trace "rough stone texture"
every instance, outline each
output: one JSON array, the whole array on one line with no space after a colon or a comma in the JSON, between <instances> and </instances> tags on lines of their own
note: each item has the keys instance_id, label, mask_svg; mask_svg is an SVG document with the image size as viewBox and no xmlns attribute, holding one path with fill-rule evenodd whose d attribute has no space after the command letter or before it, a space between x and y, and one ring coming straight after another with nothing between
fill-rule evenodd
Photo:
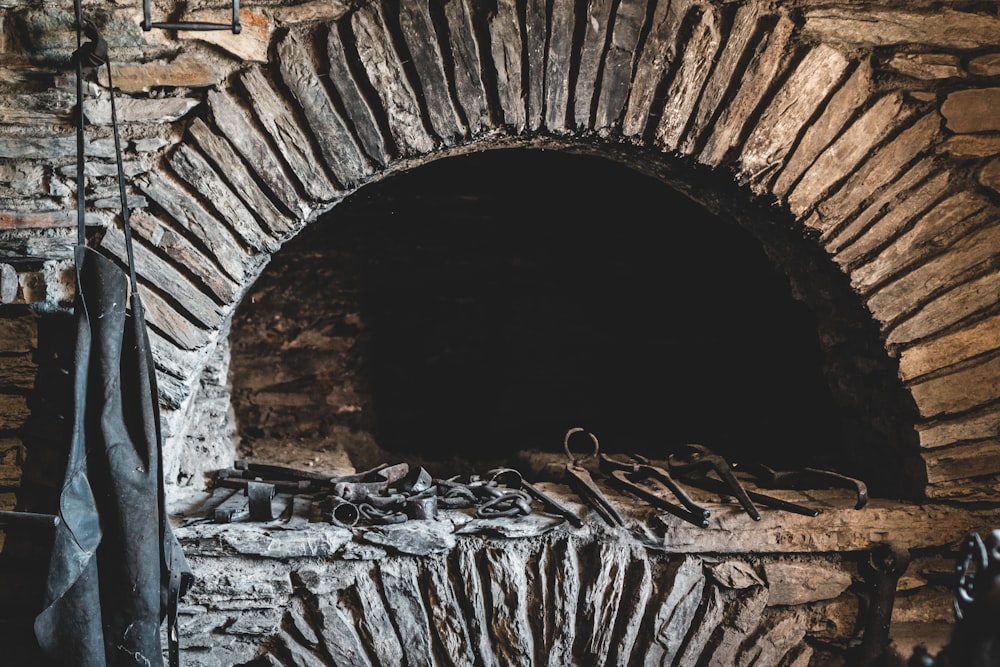
<instances>
[{"instance_id":1,"label":"rough stone texture","mask_svg":"<svg viewBox=\"0 0 1000 667\"><path fill-rule=\"evenodd\" d=\"M583 32L582 39L576 59L578 66L576 85L573 95L574 103L573 114L574 125L579 128L590 128L593 110L596 104L595 94L597 90L598 81L607 41L612 4L609 0L590 0L586 5L586 14L583 18Z\"/></svg>"},{"instance_id":2,"label":"rough stone texture","mask_svg":"<svg viewBox=\"0 0 1000 667\"><path fill-rule=\"evenodd\" d=\"M605 57L594 124L596 129L609 128L617 123L621 115L628 97L632 68L636 58L637 46L645 15L645 11L647 3L641 0L626 0L617 7Z\"/></svg>"},{"instance_id":3,"label":"rough stone texture","mask_svg":"<svg viewBox=\"0 0 1000 667\"><path fill-rule=\"evenodd\" d=\"M973 4L965 11L924 5L904 10L847 5L803 6L803 31L777 7L660 1L649 7L650 25L639 28L624 4L553 2L545 53L536 3L523 26L511 2L488 16L480 3L453 1L443 6L449 48L440 47L435 76L453 77L454 94L475 139L465 151L501 147L544 114L544 127L570 144L617 158L614 131L599 145L567 119L590 107L594 89L599 119L614 119L626 71L628 93L622 125L632 164L649 172L672 172L645 164L665 152L651 141L655 128L721 179L739 171L748 136L785 118L767 113L805 48L834 49L853 76L802 107L799 125L771 135L759 131L760 197L776 196L781 215L839 249L854 248L847 264L870 293L867 300L922 416L914 426L925 449L930 497L996 502L996 404L1000 391L996 353L996 225L966 195L997 186L996 90L998 19ZM146 35L137 28L134 8L109 9L99 17L129 91L121 100L135 223L145 262L161 262L141 278L164 385L166 431L179 439L184 419L222 421L224 400L208 401L208 414L186 412L236 300L249 289L275 240L288 238L328 209L329 200L314 201L307 188L324 188L312 162L306 183L275 151L276 136L308 137L328 168L352 148L360 166L351 188L443 155L427 129L435 126L430 110L411 85L418 66L399 57L415 43L397 43L400 20L391 1L350 10L344 3L276 3L246 18L244 36ZM75 44L70 12L46 2L32 8L0 3L4 67L0 73L0 105L8 122L0 129L0 222L22 235L4 236L5 262L18 271L19 301L63 314L73 295L64 260L72 242L75 144L69 114L73 101L65 69ZM830 531L765 520L755 526L720 505L717 528L706 534L690 526L670 526L678 550L730 545L736 533L762 548L855 550L882 536L885 520L912 528L915 542L957 541L965 529L993 522L929 503L924 509L874 507L860 514L824 512ZM302 609L285 625L279 608L293 595L287 572L269 575L254 561L253 591L215 579L216 590L185 618L206 663L236 664L253 658L242 638L267 632L308 665L325 639ZM692 611L678 615L676 605L647 614L670 633L638 631L635 641L663 655L695 654L688 635L720 643L728 656L769 655L790 665L808 660L812 649L764 644L765 629L801 621L753 614L759 599L747 596L715 630L701 623L689 634L696 608L729 601L693 564L681 593L651 561L649 605L659 605L671 595ZM347 104L339 87L324 82L323 38L290 57L271 41L270 19L344 37L344 60L367 104L371 135L362 140L361 115L345 118L345 143L323 139ZM103 232L113 218L110 127L89 127L88 223L114 254L121 238ZM591 591L589 558L568 540L562 553L538 559L560 569L552 590L551 618L578 618L580 591ZM554 621L548 626L552 663L572 664L579 647L591 646L612 658L634 632L627 622L611 642ZM342 553L353 560L385 553L392 545L348 544L347 537L325 530L325 536L299 536L291 553L307 558ZM239 536L210 535L219 552L265 556L287 553L268 530L246 530ZM473 613L467 650L485 665L500 663L490 643L490 620ZM29 413L24 394L4 395L3 427L11 437ZM463 555L468 590L454 591L456 601L483 594L482 560ZM845 639L856 601L843 594L825 609L841 609L828 632ZM278 104L261 113L243 89L259 75ZM719 45L697 15L720 15L737 26ZM352 611L346 584L330 600L330 619L349 619ZM869 97L868 61L895 74L878 77L880 100ZM86 104L92 119L107 122L106 92ZM192 285L192 301L161 292L166 285ZM4 378L27 372L23 358L10 357ZM712 54L699 69L682 64L685 53ZM889 62L873 59L880 46L893 46ZM295 139L280 151L283 156L306 146ZM544 66L543 111L535 97ZM677 116L659 116L669 103L680 105ZM955 61L966 64L968 77L956 78ZM938 145L942 117L951 136ZM556 533L535 533L533 540L556 540ZM386 168L369 171L365 155ZM932 154L939 163L933 170L921 159ZM453 644L462 645L461 631L450 629ZM261 254L246 251L245 242L258 243ZM323 92L307 105L305 90ZM312 76L290 77L294 65ZM733 197L721 190L705 199ZM587 45L587 66L577 59ZM231 215L212 212L225 203Z\"/></svg>"},{"instance_id":4,"label":"rough stone texture","mask_svg":"<svg viewBox=\"0 0 1000 667\"><path fill-rule=\"evenodd\" d=\"M740 161L745 176L754 181L760 181L768 173L778 168L785 159L798 138L797 133L802 127L808 126L808 122L839 80L848 65L847 59L835 49L821 45L807 53L766 109L744 144Z\"/></svg>"},{"instance_id":5,"label":"rough stone texture","mask_svg":"<svg viewBox=\"0 0 1000 667\"><path fill-rule=\"evenodd\" d=\"M858 64L848 79L831 97L817 121L808 126L790 158L775 179L771 188L776 195L785 196L809 166L837 135L847 123L854 112L871 95L872 69L868 61Z\"/></svg>"},{"instance_id":6,"label":"rough stone texture","mask_svg":"<svg viewBox=\"0 0 1000 667\"><path fill-rule=\"evenodd\" d=\"M924 80L953 78L965 76L965 72L962 67L960 58L952 54L897 53L886 63L887 67L905 75Z\"/></svg>"},{"instance_id":7,"label":"rough stone texture","mask_svg":"<svg viewBox=\"0 0 1000 667\"><path fill-rule=\"evenodd\" d=\"M437 135L447 145L453 145L466 136L468 131L452 100L439 42L434 28L429 5L423 0L403 0L400 5L400 28L420 80L421 95L427 107L431 124Z\"/></svg>"},{"instance_id":8,"label":"rough stone texture","mask_svg":"<svg viewBox=\"0 0 1000 667\"><path fill-rule=\"evenodd\" d=\"M333 107L313 63L307 54L306 48L298 34L291 31L277 46L281 57L281 71L283 81L290 89L301 107L326 163L343 187L352 187L371 171L362 152L348 129L347 124ZM319 170L319 164L296 174L310 194L321 200L329 200L338 193L330 187L325 176L313 177L315 170ZM307 140L298 136L299 129L290 124L289 129L282 131L288 135L286 152L297 150L301 152L300 156L310 163L311 153L304 145L296 145ZM270 109L261 109L261 117L276 115L279 119L288 114L274 113L274 107ZM275 105L281 103L275 98Z\"/></svg>"},{"instance_id":9,"label":"rough stone texture","mask_svg":"<svg viewBox=\"0 0 1000 667\"><path fill-rule=\"evenodd\" d=\"M813 564L805 564L792 561L777 561L764 564L763 571L768 587L768 606L782 606L803 604L820 600L830 599L838 597L851 585L853 578L850 573L840 569L831 568L818 568Z\"/></svg>"},{"instance_id":10,"label":"rough stone texture","mask_svg":"<svg viewBox=\"0 0 1000 667\"><path fill-rule=\"evenodd\" d=\"M957 133L987 132L1000 130L1000 121L997 117L995 110L1000 102L1000 88L983 88L979 89L960 90L950 93L941 106L941 112L945 119L949 129Z\"/></svg>"},{"instance_id":11,"label":"rough stone texture","mask_svg":"<svg viewBox=\"0 0 1000 667\"><path fill-rule=\"evenodd\" d=\"M890 94L879 99L859 118L829 147L820 156L806 172L788 197L788 205L795 214L800 215L822 196L834 184L851 175L881 140L909 115L900 95Z\"/></svg>"},{"instance_id":12,"label":"rough stone texture","mask_svg":"<svg viewBox=\"0 0 1000 667\"><path fill-rule=\"evenodd\" d=\"M973 278L937 295L926 303L922 303L917 311L895 323L886 333L889 344L895 345L911 342L937 333L971 315L995 305L997 291L1000 287L1000 272L993 271Z\"/></svg>"},{"instance_id":13,"label":"rough stone texture","mask_svg":"<svg viewBox=\"0 0 1000 667\"><path fill-rule=\"evenodd\" d=\"M241 81L256 112L256 117L277 148L279 154L285 161L309 197L320 201L332 199L336 193L313 149L310 139L295 119L288 106L259 68L245 70L241 77ZM312 72L299 64L306 59L295 58L298 54L289 51L293 42L290 38L282 41L284 57L283 81L294 91L307 89L317 96L322 96L322 89ZM320 150L337 176L349 184L358 176L351 171L355 168L343 147L336 145L332 148L323 143ZM313 127L319 130L331 125L326 115L319 116L300 94L300 98Z\"/></svg>"},{"instance_id":14,"label":"rough stone texture","mask_svg":"<svg viewBox=\"0 0 1000 667\"><path fill-rule=\"evenodd\" d=\"M977 178L980 183L996 192L1000 192L1000 160L994 159L987 163L978 173Z\"/></svg>"},{"instance_id":15,"label":"rough stone texture","mask_svg":"<svg viewBox=\"0 0 1000 667\"><path fill-rule=\"evenodd\" d=\"M744 128L748 118L762 101L770 83L776 78L789 57L788 42L794 27L790 18L780 15L776 24L762 36L761 43L757 44L751 61L743 73L741 83L715 122L702 152L698 157L699 161L718 167L730 152L738 149L741 137L750 128Z\"/></svg>"},{"instance_id":16,"label":"rough stone texture","mask_svg":"<svg viewBox=\"0 0 1000 667\"><path fill-rule=\"evenodd\" d=\"M640 54L636 73L631 83L631 90L623 125L623 131L626 136L635 136L641 138L646 133L652 106L657 98L657 90L668 71L672 68L677 52L677 32L685 12L691 5L687 2L674 2L663 0L657 0L654 8L650 30ZM566 51L570 49L571 45L566 45ZM561 0L567 4L572 4L565 0Z\"/></svg>"},{"instance_id":17,"label":"rough stone texture","mask_svg":"<svg viewBox=\"0 0 1000 667\"><path fill-rule=\"evenodd\" d=\"M671 82L664 95L665 105L659 113L660 117L654 135L657 142L664 146L665 151L676 149L689 123L710 71L703 63L715 61L722 40L718 12L711 8L702 8L695 17L694 12L686 19L695 22L687 42L678 46L681 54Z\"/></svg>"},{"instance_id":18,"label":"rough stone texture","mask_svg":"<svg viewBox=\"0 0 1000 667\"><path fill-rule=\"evenodd\" d=\"M488 26L490 52L492 56L492 65L497 77L497 91L504 122L515 133L524 130L527 122L525 104L525 92L522 87L522 64L521 51L523 38L517 5L514 0L497 0L494 11L490 12L486 19Z\"/></svg>"},{"instance_id":19,"label":"rough stone texture","mask_svg":"<svg viewBox=\"0 0 1000 667\"><path fill-rule=\"evenodd\" d=\"M351 14L351 25L354 33L356 47L369 79L377 92L382 104L384 116L388 121L396 145L406 154L420 154L432 151L436 145L424 126L416 91L412 88L388 30L379 3L369 3L360 10Z\"/></svg>"},{"instance_id":20,"label":"rough stone texture","mask_svg":"<svg viewBox=\"0 0 1000 667\"><path fill-rule=\"evenodd\" d=\"M706 83L696 109L690 121L686 136L679 149L685 154L693 154L699 151L705 130L722 107L725 96L734 94L742 83L741 79L743 72L737 69L748 48L753 48L752 40L760 24L762 7L755 3L749 3L738 6L729 32L725 37L725 43Z\"/></svg>"},{"instance_id":21,"label":"rough stone texture","mask_svg":"<svg viewBox=\"0 0 1000 667\"><path fill-rule=\"evenodd\" d=\"M223 536L247 527L227 526L211 532L192 526L178 529L199 579L181 608L184 661L208 646L225 646L229 655L266 660L275 638L303 664L325 664L326 655L339 655L337 664L366 664L370 655L379 664L472 665L529 664L588 665L603 656L602 664L632 665L637 654L648 664L687 664L703 655L724 664L784 664L807 649L804 642L816 639L830 646L851 642L858 604L850 589L854 556L845 561L822 554L794 560L764 556L754 564L741 558L659 554L645 550L625 534L611 535L595 529L544 541L461 538L446 555L428 558L382 554L351 560L308 557L296 546L288 556L259 559L244 555L227 560L240 574L222 568L209 543L195 534ZM894 624L945 620L951 608L937 609L948 601L924 581L914 580L907 596L896 598ZM805 592L792 590L791 581L811 581L816 585ZM349 533L326 526L326 532Z\"/></svg>"},{"instance_id":22,"label":"rough stone texture","mask_svg":"<svg viewBox=\"0 0 1000 667\"><path fill-rule=\"evenodd\" d=\"M444 9L448 26L449 42L454 69L456 95L473 134L479 134L492 126L488 96L482 74L481 45L472 24L471 13L466 0L444 0Z\"/></svg>"},{"instance_id":23,"label":"rough stone texture","mask_svg":"<svg viewBox=\"0 0 1000 667\"><path fill-rule=\"evenodd\" d=\"M220 84L228 73L227 69L215 61L207 59L203 55L183 53L172 60L160 60L138 64L125 62L121 63L112 62L113 79L114 85L124 93L132 93L149 92L152 87L164 87L201 88ZM107 69L99 69L98 78L102 85L107 85Z\"/></svg>"},{"instance_id":24,"label":"rough stone texture","mask_svg":"<svg viewBox=\"0 0 1000 667\"><path fill-rule=\"evenodd\" d=\"M909 44L919 44L941 48L970 49L993 46L1000 37L1000 20L993 17L947 9L943 9L930 15L911 11L883 10L856 10L844 8L806 10L805 34L820 40L836 40L852 46L879 46Z\"/></svg>"},{"instance_id":25,"label":"rough stone texture","mask_svg":"<svg viewBox=\"0 0 1000 667\"><path fill-rule=\"evenodd\" d=\"M882 321L891 322L911 309L915 310L920 304L901 297L902 292L919 288L926 294L942 293L959 285L980 271L979 265L994 256L994 250L1000 240L1000 226L993 224L975 230L954 242L949 253L935 256L906 274L876 290L868 300L868 304L874 314Z\"/></svg>"},{"instance_id":26,"label":"rough stone texture","mask_svg":"<svg viewBox=\"0 0 1000 667\"><path fill-rule=\"evenodd\" d=\"M850 225L857 227L859 222L852 217L859 207L865 205L873 194L880 195L887 187L892 188L895 181L908 181L913 184L920 182L912 176L919 168L912 163L935 137L940 129L941 117L935 113L920 118L880 149L858 169L833 193L820 203L813 214L804 222L807 226L820 232L825 239L841 233L844 227Z\"/></svg>"}]
</instances>

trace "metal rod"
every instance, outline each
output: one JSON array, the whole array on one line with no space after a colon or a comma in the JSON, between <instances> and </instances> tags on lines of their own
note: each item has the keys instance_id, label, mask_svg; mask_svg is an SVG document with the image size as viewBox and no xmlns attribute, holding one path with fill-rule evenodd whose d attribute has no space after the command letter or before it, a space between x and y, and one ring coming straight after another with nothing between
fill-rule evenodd
<instances>
[{"instance_id":1,"label":"metal rod","mask_svg":"<svg viewBox=\"0 0 1000 667\"><path fill-rule=\"evenodd\" d=\"M0 511L0 526L9 525L17 526L53 528L57 526L62 522L58 515L38 513L14 511Z\"/></svg>"}]
</instances>

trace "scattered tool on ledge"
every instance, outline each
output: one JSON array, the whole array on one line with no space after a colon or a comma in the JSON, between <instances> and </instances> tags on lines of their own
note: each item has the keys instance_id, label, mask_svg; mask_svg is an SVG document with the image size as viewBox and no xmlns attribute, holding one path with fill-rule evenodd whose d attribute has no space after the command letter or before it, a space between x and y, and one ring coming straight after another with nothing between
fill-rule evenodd
<instances>
[{"instance_id":1,"label":"scattered tool on ledge","mask_svg":"<svg viewBox=\"0 0 1000 667\"><path fill-rule=\"evenodd\" d=\"M752 519L759 522L761 516L753 501L743 486L733 473L729 463L720 455L716 454L701 444L688 444L679 452L669 455L668 464L670 472L686 483L707 490L734 496ZM718 480L708 476L712 472L716 473Z\"/></svg>"},{"instance_id":2,"label":"scattered tool on ledge","mask_svg":"<svg viewBox=\"0 0 1000 667\"><path fill-rule=\"evenodd\" d=\"M599 453L599 442L595 435L580 427L575 427L568 430L564 439L564 450L568 460L565 466L566 481L575 492L611 526L626 526L625 521L616 509L600 490L589 472L582 464L586 461L597 457ZM593 444L593 451L580 459L572 453L569 444L572 436L579 433L584 433L590 438Z\"/></svg>"},{"instance_id":3,"label":"scattered tool on ledge","mask_svg":"<svg viewBox=\"0 0 1000 667\"><path fill-rule=\"evenodd\" d=\"M848 489L854 492L856 496L856 502L854 508L859 510L865 507L868 501L868 494L867 485L861 480L829 470L807 467L800 470L778 470L762 464L740 465L738 468L751 474L759 485L769 489L781 489L804 490L835 487Z\"/></svg>"},{"instance_id":4,"label":"scattered tool on ledge","mask_svg":"<svg viewBox=\"0 0 1000 667\"><path fill-rule=\"evenodd\" d=\"M643 457L633 454L632 461L626 462L616 460L602 453L600 457L600 469L610 477L612 484L623 490L641 498L657 509L665 511L693 524L702 527L707 527L710 512L693 501L683 489L677 484L666 470L652 465ZM679 500L680 506L671 502L657 492L666 490Z\"/></svg>"}]
</instances>

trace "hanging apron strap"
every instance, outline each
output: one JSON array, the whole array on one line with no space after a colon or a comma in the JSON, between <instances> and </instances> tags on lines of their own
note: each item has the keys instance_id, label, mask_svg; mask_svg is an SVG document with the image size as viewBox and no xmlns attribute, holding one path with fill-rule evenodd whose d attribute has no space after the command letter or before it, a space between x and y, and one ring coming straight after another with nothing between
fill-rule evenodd
<instances>
[{"instance_id":1,"label":"hanging apron strap","mask_svg":"<svg viewBox=\"0 0 1000 667\"><path fill-rule=\"evenodd\" d=\"M56 663L85 667L118 667L162 664L160 629L166 619L170 667L179 666L177 615L179 600L194 579L170 525L166 509L162 470L162 439L155 371L138 289L113 82L107 46L94 26L84 21L79 0L74 0L77 24L76 72L77 76L77 291L77 335L74 386L74 428L67 471L60 498L61 531L57 529L43 609L35 621L36 636L44 652ZM107 69L123 228L128 266L127 277L112 260L86 246L84 78L103 64ZM159 521L148 520L157 513Z\"/></svg>"}]
</instances>

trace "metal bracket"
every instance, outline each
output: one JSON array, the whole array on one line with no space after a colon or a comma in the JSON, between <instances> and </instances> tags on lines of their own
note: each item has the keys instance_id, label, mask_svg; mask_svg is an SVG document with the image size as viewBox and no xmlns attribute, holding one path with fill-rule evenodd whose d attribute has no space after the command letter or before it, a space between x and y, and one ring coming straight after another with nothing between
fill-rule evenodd
<instances>
[{"instance_id":1,"label":"metal bracket","mask_svg":"<svg viewBox=\"0 0 1000 667\"><path fill-rule=\"evenodd\" d=\"M239 0L232 0L232 24L201 22L152 22L151 17L150 0L143 0L143 20L140 27L147 32L153 29L199 31L231 30L233 34L239 34L242 29L239 19Z\"/></svg>"}]
</instances>

